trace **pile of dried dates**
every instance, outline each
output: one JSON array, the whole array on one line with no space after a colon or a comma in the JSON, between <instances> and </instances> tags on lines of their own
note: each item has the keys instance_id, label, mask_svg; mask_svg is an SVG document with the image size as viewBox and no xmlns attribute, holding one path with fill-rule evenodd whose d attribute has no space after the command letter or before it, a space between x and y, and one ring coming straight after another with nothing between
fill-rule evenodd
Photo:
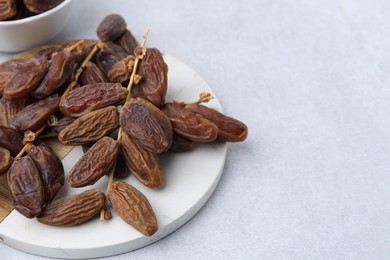
<instances>
[{"instance_id":1,"label":"pile of dried dates","mask_svg":"<svg viewBox=\"0 0 390 260\"><path fill-rule=\"evenodd\" d=\"M52 9L62 3L65 0L0 0L0 21L17 20L36 15L47 11Z\"/></svg>"},{"instance_id":2,"label":"pile of dried dates","mask_svg":"<svg viewBox=\"0 0 390 260\"><path fill-rule=\"evenodd\" d=\"M213 98L209 93L201 93L199 101L186 103L181 101L165 102L168 85L168 68L159 49L145 47L148 30L139 45L121 16L113 14L104 18L97 28L98 41L76 41L53 47L42 49L29 58L8 60L0 65L0 166L0 172L7 173L9 187L15 209L28 218L36 217L39 222L55 226L74 226L88 221L100 212L101 219L110 218L110 207L125 221L146 236L152 236L158 229L156 216L147 198L138 190L123 180L127 168L144 186L157 189L165 181L158 155L166 152L183 152L191 150L194 142L240 142L246 139L248 130L246 124L201 104ZM55 137L64 145L83 146L85 153L65 177L62 162L45 142L46 136ZM56 199L56 194L65 184L75 188L92 185L108 174L107 192L93 188L75 195Z\"/></svg>"}]
</instances>

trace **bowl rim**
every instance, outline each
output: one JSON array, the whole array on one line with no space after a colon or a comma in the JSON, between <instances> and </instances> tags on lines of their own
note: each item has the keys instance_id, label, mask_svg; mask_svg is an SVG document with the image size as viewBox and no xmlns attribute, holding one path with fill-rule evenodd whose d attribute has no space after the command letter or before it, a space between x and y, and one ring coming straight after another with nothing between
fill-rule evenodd
<instances>
[{"instance_id":1,"label":"bowl rim","mask_svg":"<svg viewBox=\"0 0 390 260\"><path fill-rule=\"evenodd\" d=\"M64 1L55 7L45 12L31 16L29 17L16 20L6 21L0 21L0 26L13 25L21 24L30 22L34 20L38 20L39 19L50 15L57 12L58 11L74 0L64 0Z\"/></svg>"}]
</instances>

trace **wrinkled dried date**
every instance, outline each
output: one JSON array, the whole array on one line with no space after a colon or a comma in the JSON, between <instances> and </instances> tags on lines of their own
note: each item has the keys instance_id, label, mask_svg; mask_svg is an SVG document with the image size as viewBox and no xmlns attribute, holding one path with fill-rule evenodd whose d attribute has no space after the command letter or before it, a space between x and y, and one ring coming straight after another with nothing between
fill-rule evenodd
<instances>
[{"instance_id":1,"label":"wrinkled dried date","mask_svg":"<svg viewBox=\"0 0 390 260\"><path fill-rule=\"evenodd\" d=\"M58 140L62 143L68 145L80 145L85 144L96 141L106 135L110 133L118 127L118 113L116 107L112 106L104 108L88 113L78 118L62 130L58 135Z\"/></svg>"},{"instance_id":2,"label":"wrinkled dried date","mask_svg":"<svg viewBox=\"0 0 390 260\"><path fill-rule=\"evenodd\" d=\"M0 174L5 172L9 169L13 162L13 158L11 155L9 150L4 148L0 147Z\"/></svg>"},{"instance_id":3,"label":"wrinkled dried date","mask_svg":"<svg viewBox=\"0 0 390 260\"><path fill-rule=\"evenodd\" d=\"M16 114L11 123L11 125L21 133L25 132L26 130L35 131L42 127L42 126L46 124L46 120L52 115L56 113L59 109L60 97L56 94L43 100L38 101L33 103L20 111L20 112Z\"/></svg>"},{"instance_id":4,"label":"wrinkled dried date","mask_svg":"<svg viewBox=\"0 0 390 260\"><path fill-rule=\"evenodd\" d=\"M46 97L50 95L60 87L67 81L71 78L77 64L75 56L70 52L65 49L65 50L58 52L53 54L51 63L48 71L40 84L37 89L32 92L32 95L37 99L41 99Z\"/></svg>"},{"instance_id":5,"label":"wrinkled dried date","mask_svg":"<svg viewBox=\"0 0 390 260\"><path fill-rule=\"evenodd\" d=\"M126 99L127 93L127 89L123 87L118 83L98 83L77 88L69 92L65 97L61 98L60 109L63 114L67 116L74 117L78 117L95 110L112 105L123 104Z\"/></svg>"},{"instance_id":6,"label":"wrinkled dried date","mask_svg":"<svg viewBox=\"0 0 390 260\"><path fill-rule=\"evenodd\" d=\"M227 142L241 142L245 140L248 133L248 129L246 125L240 121L234 118L229 117L218 111L214 109L209 108L205 106L196 104L188 104L184 107L190 110L201 115L212 122L218 126L218 139Z\"/></svg>"},{"instance_id":7,"label":"wrinkled dried date","mask_svg":"<svg viewBox=\"0 0 390 260\"><path fill-rule=\"evenodd\" d=\"M119 144L115 140L110 137L104 137L97 141L79 160L74 166L69 173L67 177L68 182L71 187L83 187L88 185L92 185L97 182L100 178L109 173L115 163L117 156L119 152Z\"/></svg>"},{"instance_id":8,"label":"wrinkled dried date","mask_svg":"<svg viewBox=\"0 0 390 260\"><path fill-rule=\"evenodd\" d=\"M172 134L173 134L171 122L167 116L151 103L141 98L131 98L122 108L120 115L120 124L123 130L141 146L145 149L155 153L160 153L168 150L172 141Z\"/></svg>"},{"instance_id":9,"label":"wrinkled dried date","mask_svg":"<svg viewBox=\"0 0 390 260\"><path fill-rule=\"evenodd\" d=\"M41 82L45 75L49 67L50 63L44 56L40 59L33 58L21 60L13 71L14 73L12 78L8 82L4 89L3 94L3 98L10 100L16 100L25 98L29 96L31 92L35 90Z\"/></svg>"},{"instance_id":10,"label":"wrinkled dried date","mask_svg":"<svg viewBox=\"0 0 390 260\"><path fill-rule=\"evenodd\" d=\"M124 33L125 33L127 25L125 21L122 16L116 14L112 14L107 16L101 21L101 22L98 27L96 32L98 37L103 41L113 41L115 40Z\"/></svg>"},{"instance_id":11,"label":"wrinkled dried date","mask_svg":"<svg viewBox=\"0 0 390 260\"><path fill-rule=\"evenodd\" d=\"M39 145L32 145L27 149L27 153L31 158L34 162L40 174L44 188L45 194L46 202L51 202L64 184L65 181L63 164L56 154L54 153L52 149L47 146Z\"/></svg>"},{"instance_id":12,"label":"wrinkled dried date","mask_svg":"<svg viewBox=\"0 0 390 260\"><path fill-rule=\"evenodd\" d=\"M168 117L171 121L174 131L179 134L193 141L198 142L212 142L217 138L218 134L218 127L213 123L202 116L187 109L178 104L174 103L166 103L161 109Z\"/></svg>"},{"instance_id":13,"label":"wrinkled dried date","mask_svg":"<svg viewBox=\"0 0 390 260\"><path fill-rule=\"evenodd\" d=\"M149 48L146 52L146 56L142 60L138 72L142 77L142 79L139 84L135 85L132 92L132 97L141 97L148 100L156 106L159 107L163 105L165 101L165 97L167 92L168 80L168 67L165 63L162 55L158 49L154 48Z\"/></svg>"},{"instance_id":14,"label":"wrinkled dried date","mask_svg":"<svg viewBox=\"0 0 390 260\"><path fill-rule=\"evenodd\" d=\"M13 163L11 167L8 172L8 184L10 189L12 201L15 209L28 218L32 218L37 216L41 211L44 205L45 199L44 190L39 173L31 157L27 155Z\"/></svg>"},{"instance_id":15,"label":"wrinkled dried date","mask_svg":"<svg viewBox=\"0 0 390 260\"><path fill-rule=\"evenodd\" d=\"M162 185L163 181L163 176L160 168L159 161L157 155L151 152L146 150L141 147L134 141L123 131L120 141L121 153L127 166L131 171L132 174L143 184L148 187L152 188L156 188Z\"/></svg>"},{"instance_id":16,"label":"wrinkled dried date","mask_svg":"<svg viewBox=\"0 0 390 260\"><path fill-rule=\"evenodd\" d=\"M13 156L17 155L19 152L23 147L22 138L20 134L16 131L10 128L4 127L5 126L0 126L0 147L3 147L9 150Z\"/></svg>"},{"instance_id":17,"label":"wrinkled dried date","mask_svg":"<svg viewBox=\"0 0 390 260\"><path fill-rule=\"evenodd\" d=\"M52 202L48 205L45 208L37 218L38 221L44 224L54 226L73 226L84 223L89 220L93 217L102 209L105 204L105 195L98 189L92 189L83 192L79 194L61 198Z\"/></svg>"},{"instance_id":18,"label":"wrinkled dried date","mask_svg":"<svg viewBox=\"0 0 390 260\"><path fill-rule=\"evenodd\" d=\"M138 190L127 183L122 181L115 181L111 186L108 192L108 197L111 203L113 208L118 215L127 223L133 227L140 232L147 236L151 236L157 231L158 227L157 219L150 203L146 197Z\"/></svg>"}]
</instances>

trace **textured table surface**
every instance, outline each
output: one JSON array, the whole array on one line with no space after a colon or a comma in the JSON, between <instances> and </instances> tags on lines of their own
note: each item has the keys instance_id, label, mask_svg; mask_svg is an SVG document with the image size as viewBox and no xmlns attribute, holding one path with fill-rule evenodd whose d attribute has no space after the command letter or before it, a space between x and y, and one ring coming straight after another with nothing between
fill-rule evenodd
<instances>
[{"instance_id":1,"label":"textured table surface","mask_svg":"<svg viewBox=\"0 0 390 260\"><path fill-rule=\"evenodd\" d=\"M152 29L147 46L154 46L186 63L196 71L213 87L226 113L244 121L250 129L248 139L243 143L229 145L226 163L222 178L213 195L200 212L184 226L163 240L139 250L108 259L390 259L390 46L390 2L383 0L306 0L180 1L176 0L158 1L124 1L84 0L75 2L72 18L63 33L53 41L83 38L96 38L94 31L100 20L109 13L119 13L125 17L129 27L139 39L147 25ZM40 259L0 244L0 256L5 259ZM0 57L1 62L12 55L2 53Z\"/></svg>"}]
</instances>

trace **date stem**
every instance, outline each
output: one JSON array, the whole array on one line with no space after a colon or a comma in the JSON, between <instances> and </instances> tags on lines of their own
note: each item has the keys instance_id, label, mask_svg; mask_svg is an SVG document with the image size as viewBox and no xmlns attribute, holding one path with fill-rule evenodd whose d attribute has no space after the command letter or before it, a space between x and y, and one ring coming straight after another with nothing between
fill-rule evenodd
<instances>
[{"instance_id":1,"label":"date stem","mask_svg":"<svg viewBox=\"0 0 390 260\"><path fill-rule=\"evenodd\" d=\"M15 161L19 160L24 154L26 150L30 147L32 142L37 138L37 136L43 132L46 126L46 124L36 131L37 132L27 131L25 132L25 136L28 136L27 140L20 152L18 153L14 159L15 159Z\"/></svg>"},{"instance_id":2,"label":"date stem","mask_svg":"<svg viewBox=\"0 0 390 260\"><path fill-rule=\"evenodd\" d=\"M214 99L214 97L211 93L207 92L201 92L199 96L199 100L195 101L196 102L191 102L187 103L183 101L174 100L173 102L183 106L188 105L195 105L203 103L206 103L213 99Z\"/></svg>"},{"instance_id":3,"label":"date stem","mask_svg":"<svg viewBox=\"0 0 390 260\"><path fill-rule=\"evenodd\" d=\"M141 42L140 46L137 47L135 51L135 56L136 54L133 70L127 88L128 92L125 104L130 100L131 96L131 90L135 80L137 74L136 74L139 63L141 59L145 56L146 50L145 46L148 35L150 31L150 30L149 26L144 33L142 42ZM116 166L116 161L115 164L111 170L108 178L108 182L106 191L106 195L107 195L110 189L111 185L113 181L113 178ZM111 216L110 212L106 204L101 211L100 218L101 220L105 220ZM121 138L122 127L119 127L117 139L117 142L119 142Z\"/></svg>"}]
</instances>

